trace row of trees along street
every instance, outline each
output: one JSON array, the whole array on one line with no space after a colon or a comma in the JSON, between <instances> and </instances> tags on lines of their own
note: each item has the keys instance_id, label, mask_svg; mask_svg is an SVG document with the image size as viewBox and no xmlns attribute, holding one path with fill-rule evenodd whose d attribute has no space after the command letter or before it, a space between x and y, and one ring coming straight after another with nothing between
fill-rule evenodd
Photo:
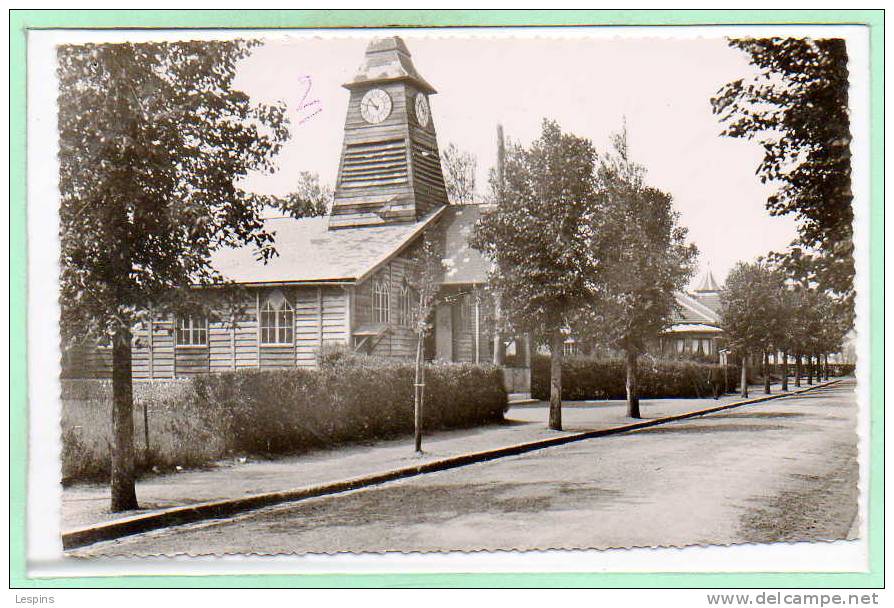
<instances>
[{"instance_id":1,"label":"row of trees along street","mask_svg":"<svg viewBox=\"0 0 894 608\"><path fill-rule=\"evenodd\" d=\"M686 229L678 225L670 195L644 184L644 169L629 158L626 129L613 137L612 150L600 156L589 140L561 130L556 122L544 120L540 137L526 147L512 142L507 146L501 180L491 179L496 207L482 216L472 240L474 246L487 254L495 263L489 286L501 302L499 330L530 334L549 346L551 360L549 429L562 429L561 407L563 342L568 333L585 336L626 352L628 415L640 417L636 388L636 361L648 342L669 325L674 309L674 292L683 288L692 275L697 249L685 243Z\"/></svg>"},{"instance_id":2,"label":"row of trees along street","mask_svg":"<svg viewBox=\"0 0 894 608\"><path fill-rule=\"evenodd\" d=\"M722 309L721 313L725 345L746 361L751 355L760 357L763 370L764 392L770 394L770 353L781 362L782 390L788 390L789 360L793 358L795 365L795 382L798 387L802 376L802 364L806 359L811 381L815 362L827 369L829 353L840 352L842 343L851 326L846 309L828 293L788 279L783 271L761 260L751 263L738 263L728 275L721 297ZM741 374L742 397L748 397L747 365L742 365Z\"/></svg>"},{"instance_id":3,"label":"row of trees along street","mask_svg":"<svg viewBox=\"0 0 894 608\"><path fill-rule=\"evenodd\" d=\"M332 195L312 177L301 176L298 196L275 200L240 191L238 184L250 171L274 172L274 158L289 135L286 108L281 105L257 105L232 87L238 64L256 43L249 41L189 41L62 46L58 49L61 222L61 330L65 345L87 338L112 345L113 373L111 510L135 509L131 330L149 307L158 315L209 311L209 299L194 297L194 286L222 284L210 264L210 253L222 246L252 245L261 263L276 254L273 235L265 231L261 212L274 205L296 217L321 214ZM562 131L556 123L545 120L540 137L527 147L510 143L500 179L491 180L496 210L484 216L473 242L497 263L489 287L500 303L499 329L533 334L550 345L552 370L549 427L561 429L561 369L563 332L571 330L626 352L629 415L638 416L635 363L645 344L670 322L674 291L682 289L692 275L695 252L672 209L670 195L644 184L643 169L630 160L624 131L615 137L611 151L599 155L589 140ZM771 214L793 213L802 221L798 239L788 251L771 256L794 297L806 302L792 318L792 326L804 324L796 337L758 336L759 323L729 323L731 340L743 351L763 352L772 346L803 357L831 351L826 343L800 343L806 334L815 340L830 317L805 315L804 310L833 310L842 327L852 326L852 259L846 52L843 41L780 40L732 41L748 53L763 75L777 76L756 84L738 81L726 86L713 101L729 136L757 139L767 152L758 176L783 184L767 205ZM745 275L728 284L727 302L735 302L733 287L751 280ZM818 292L829 294L830 302L820 305ZM420 293L420 308L431 301Z\"/></svg>"},{"instance_id":4,"label":"row of trees along street","mask_svg":"<svg viewBox=\"0 0 894 608\"><path fill-rule=\"evenodd\" d=\"M783 389L787 389L789 356L795 358L796 382L800 381L802 362L807 359L809 375L821 357L827 365L828 353L838 352L854 321L853 198L851 180L847 53L844 39L731 39L730 46L745 52L756 71L751 78L734 81L721 88L712 100L713 110L725 127L724 135L759 142L765 154L756 172L761 181L779 186L765 204L770 215L793 215L798 223L798 236L784 252L771 252L766 259L737 265L728 277L722 295L722 321L727 343L743 356L757 355L763 358L765 392L769 392L768 353L781 352ZM743 381L743 395L747 397L747 387Z\"/></svg>"}]
</instances>

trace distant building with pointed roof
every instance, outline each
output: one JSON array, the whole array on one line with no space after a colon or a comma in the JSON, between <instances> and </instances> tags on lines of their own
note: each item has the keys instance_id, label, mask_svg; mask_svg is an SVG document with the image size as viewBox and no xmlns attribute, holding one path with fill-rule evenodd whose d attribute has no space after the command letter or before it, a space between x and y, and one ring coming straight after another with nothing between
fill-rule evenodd
<instances>
[{"instance_id":1,"label":"distant building with pointed roof","mask_svg":"<svg viewBox=\"0 0 894 608\"><path fill-rule=\"evenodd\" d=\"M673 325L661 336L659 348L662 354L672 356L693 356L716 360L718 356L717 340L722 334L720 314L720 293L721 289L709 268L698 283L698 287L689 293L676 293L677 307Z\"/></svg>"}]
</instances>

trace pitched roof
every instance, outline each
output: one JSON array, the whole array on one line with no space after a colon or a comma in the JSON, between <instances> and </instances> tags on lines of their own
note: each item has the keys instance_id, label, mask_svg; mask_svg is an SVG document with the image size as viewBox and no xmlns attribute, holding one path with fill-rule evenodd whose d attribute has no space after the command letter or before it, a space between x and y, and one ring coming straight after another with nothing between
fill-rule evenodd
<instances>
[{"instance_id":1,"label":"pitched roof","mask_svg":"<svg viewBox=\"0 0 894 608\"><path fill-rule=\"evenodd\" d=\"M441 210L437 210L418 222L334 230L327 230L328 218L322 217L297 219L282 217L265 220L265 230L275 233L275 247L278 255L265 264L257 260L254 247L227 248L216 251L211 258L212 265L225 279L245 284L341 281L347 282L360 280L401 251L441 214Z\"/></svg>"},{"instance_id":2,"label":"pitched roof","mask_svg":"<svg viewBox=\"0 0 894 608\"><path fill-rule=\"evenodd\" d=\"M700 303L706 306L719 315L721 308L720 292L708 293L700 293L698 292L690 295Z\"/></svg>"},{"instance_id":3,"label":"pitched roof","mask_svg":"<svg viewBox=\"0 0 894 608\"><path fill-rule=\"evenodd\" d=\"M693 323L677 323L670 328L664 333L706 333L713 334L722 333L722 329L713 325Z\"/></svg>"},{"instance_id":4,"label":"pitched roof","mask_svg":"<svg viewBox=\"0 0 894 608\"><path fill-rule=\"evenodd\" d=\"M481 205L450 205L445 210L444 215L439 222L439 227L443 232L445 257L444 262L446 267L443 280L443 284L456 284L485 283L491 264L483 254L470 246L469 242L476 222L480 216L481 210Z\"/></svg>"},{"instance_id":5,"label":"pitched roof","mask_svg":"<svg viewBox=\"0 0 894 608\"><path fill-rule=\"evenodd\" d=\"M690 295L678 291L676 298L679 308L675 314L674 319L674 324L702 324L714 326L719 326L720 322L719 314Z\"/></svg>"},{"instance_id":6,"label":"pitched roof","mask_svg":"<svg viewBox=\"0 0 894 608\"><path fill-rule=\"evenodd\" d=\"M412 61L410 52L401 38L397 36L393 36L371 40L366 50L364 60L351 82L345 84L346 89L372 82L398 81L403 80L412 82L424 92L429 94L436 93L435 89L418 73Z\"/></svg>"}]
</instances>

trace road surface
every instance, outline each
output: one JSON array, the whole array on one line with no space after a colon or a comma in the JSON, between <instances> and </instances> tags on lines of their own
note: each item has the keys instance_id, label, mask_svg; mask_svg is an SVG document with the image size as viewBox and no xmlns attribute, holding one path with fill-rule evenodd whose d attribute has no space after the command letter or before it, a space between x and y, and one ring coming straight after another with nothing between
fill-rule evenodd
<instances>
[{"instance_id":1,"label":"road surface","mask_svg":"<svg viewBox=\"0 0 894 608\"><path fill-rule=\"evenodd\" d=\"M167 529L98 544L69 553L81 556L115 555L255 553L302 553L580 548L603 548L846 539L857 514L856 405L853 382L845 382L808 393L622 435L599 438L381 485L357 491L264 509L232 518Z\"/></svg>"}]
</instances>

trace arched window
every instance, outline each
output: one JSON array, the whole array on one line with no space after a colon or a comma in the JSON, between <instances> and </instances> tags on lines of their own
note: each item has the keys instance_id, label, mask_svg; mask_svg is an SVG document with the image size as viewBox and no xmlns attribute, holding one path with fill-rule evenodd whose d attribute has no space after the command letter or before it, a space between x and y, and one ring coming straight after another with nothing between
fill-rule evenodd
<instances>
[{"instance_id":1,"label":"arched window","mask_svg":"<svg viewBox=\"0 0 894 608\"><path fill-rule=\"evenodd\" d=\"M266 299L260 311L260 321L261 343L266 344L274 344L281 345L294 343L294 309L286 299L280 293L275 293Z\"/></svg>"},{"instance_id":2,"label":"arched window","mask_svg":"<svg viewBox=\"0 0 894 608\"><path fill-rule=\"evenodd\" d=\"M373 322L378 323L389 323L390 319L390 292L388 284L386 280L378 280L373 283L372 306Z\"/></svg>"},{"instance_id":3,"label":"arched window","mask_svg":"<svg viewBox=\"0 0 894 608\"><path fill-rule=\"evenodd\" d=\"M412 326L413 322L413 304L415 300L414 290L407 285L402 285L400 289L398 304L399 308L398 310L399 322L402 325L408 327Z\"/></svg>"},{"instance_id":4,"label":"arched window","mask_svg":"<svg viewBox=\"0 0 894 608\"><path fill-rule=\"evenodd\" d=\"M177 318L176 341L176 346L206 346L208 342L207 323L207 319L196 315L190 315Z\"/></svg>"}]
</instances>

